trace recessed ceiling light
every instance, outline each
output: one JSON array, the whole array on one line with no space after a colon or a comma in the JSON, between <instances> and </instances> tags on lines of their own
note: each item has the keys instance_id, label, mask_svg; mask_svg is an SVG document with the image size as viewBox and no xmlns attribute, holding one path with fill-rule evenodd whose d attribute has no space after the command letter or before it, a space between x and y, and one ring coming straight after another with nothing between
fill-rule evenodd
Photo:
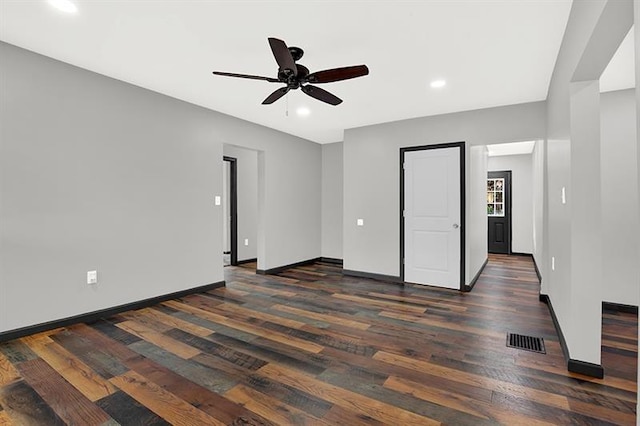
<instances>
[{"instance_id":1,"label":"recessed ceiling light","mask_svg":"<svg viewBox=\"0 0 640 426\"><path fill-rule=\"evenodd\" d=\"M310 114L310 110L308 108L304 107L301 107L296 110L297 114L297 115L302 116L307 116Z\"/></svg>"},{"instance_id":2,"label":"recessed ceiling light","mask_svg":"<svg viewBox=\"0 0 640 426\"><path fill-rule=\"evenodd\" d=\"M49 0L49 3L57 9L66 13L75 13L77 12L77 8L75 4L68 0Z\"/></svg>"},{"instance_id":3,"label":"recessed ceiling light","mask_svg":"<svg viewBox=\"0 0 640 426\"><path fill-rule=\"evenodd\" d=\"M441 88L445 86L446 85L446 81L444 80L435 80L431 82L430 85L433 88Z\"/></svg>"}]
</instances>

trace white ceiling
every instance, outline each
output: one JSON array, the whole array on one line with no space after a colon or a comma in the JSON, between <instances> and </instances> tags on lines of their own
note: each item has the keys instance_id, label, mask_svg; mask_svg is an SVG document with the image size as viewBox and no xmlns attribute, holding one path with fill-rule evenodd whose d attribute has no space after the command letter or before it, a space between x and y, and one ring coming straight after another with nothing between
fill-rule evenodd
<instances>
[{"instance_id":1,"label":"white ceiling","mask_svg":"<svg viewBox=\"0 0 640 426\"><path fill-rule=\"evenodd\" d=\"M344 129L416 117L533 101L544 100L570 10L571 0L342 1L279 1L147 0L107 1L77 0L78 13L67 15L53 8L44 0L0 0L0 40L106 75L199 105L321 143L342 141ZM313 71L363 63L370 67L369 77L321 85L345 101L335 108L310 98L298 90L287 95L290 114L286 115L287 99L283 98L270 106L262 106L260 101L279 86L271 83L213 76L210 71L217 70L276 77L277 67L267 42L269 36L281 38L291 45L302 47L306 53L300 62ZM428 84L434 79L446 79L447 86L433 90ZM301 106L310 108L309 116L300 117L294 112Z\"/></svg>"}]
</instances>

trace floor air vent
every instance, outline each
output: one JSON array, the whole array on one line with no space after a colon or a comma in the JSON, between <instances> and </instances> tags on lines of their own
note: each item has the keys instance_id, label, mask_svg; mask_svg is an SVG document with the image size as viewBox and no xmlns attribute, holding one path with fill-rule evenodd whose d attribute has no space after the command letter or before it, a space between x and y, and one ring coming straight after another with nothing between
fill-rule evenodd
<instances>
[{"instance_id":1,"label":"floor air vent","mask_svg":"<svg viewBox=\"0 0 640 426\"><path fill-rule=\"evenodd\" d=\"M507 338L506 346L521 349L538 353L546 354L543 338L521 335L520 334L508 333Z\"/></svg>"}]
</instances>

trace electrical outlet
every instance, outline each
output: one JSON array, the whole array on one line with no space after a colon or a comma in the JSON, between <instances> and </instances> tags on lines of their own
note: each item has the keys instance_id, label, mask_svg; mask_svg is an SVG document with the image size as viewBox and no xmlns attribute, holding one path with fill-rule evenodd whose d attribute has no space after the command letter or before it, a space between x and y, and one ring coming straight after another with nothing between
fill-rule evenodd
<instances>
[{"instance_id":1,"label":"electrical outlet","mask_svg":"<svg viewBox=\"0 0 640 426\"><path fill-rule=\"evenodd\" d=\"M565 187L562 187L561 192L561 200L562 204L566 204L566 192Z\"/></svg>"},{"instance_id":2,"label":"electrical outlet","mask_svg":"<svg viewBox=\"0 0 640 426\"><path fill-rule=\"evenodd\" d=\"M357 219L357 226L364 226L364 220L362 219Z\"/></svg>"},{"instance_id":3,"label":"electrical outlet","mask_svg":"<svg viewBox=\"0 0 640 426\"><path fill-rule=\"evenodd\" d=\"M249 246L249 239L244 239L244 244L245 246Z\"/></svg>"},{"instance_id":4,"label":"electrical outlet","mask_svg":"<svg viewBox=\"0 0 640 426\"><path fill-rule=\"evenodd\" d=\"M93 270L95 271L88 271L87 274L87 284L91 285L93 284L97 284L97 271Z\"/></svg>"},{"instance_id":5,"label":"electrical outlet","mask_svg":"<svg viewBox=\"0 0 640 426\"><path fill-rule=\"evenodd\" d=\"M221 197L219 196L215 196L214 199L215 205L217 206L221 205Z\"/></svg>"}]
</instances>

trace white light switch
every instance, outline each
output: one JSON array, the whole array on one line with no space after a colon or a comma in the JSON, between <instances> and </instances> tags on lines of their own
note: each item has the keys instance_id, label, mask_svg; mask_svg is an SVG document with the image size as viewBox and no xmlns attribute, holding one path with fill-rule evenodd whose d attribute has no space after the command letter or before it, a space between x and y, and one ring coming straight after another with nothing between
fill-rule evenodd
<instances>
[{"instance_id":1,"label":"white light switch","mask_svg":"<svg viewBox=\"0 0 640 426\"><path fill-rule=\"evenodd\" d=\"M244 239L244 245L247 246L249 245L249 239Z\"/></svg>"},{"instance_id":2,"label":"white light switch","mask_svg":"<svg viewBox=\"0 0 640 426\"><path fill-rule=\"evenodd\" d=\"M95 271L88 271L87 274L87 284L97 284L97 271L93 270Z\"/></svg>"},{"instance_id":3,"label":"white light switch","mask_svg":"<svg viewBox=\"0 0 640 426\"><path fill-rule=\"evenodd\" d=\"M221 197L219 196L215 196L215 205L217 206L221 205Z\"/></svg>"},{"instance_id":4,"label":"white light switch","mask_svg":"<svg viewBox=\"0 0 640 426\"><path fill-rule=\"evenodd\" d=\"M364 220L362 219L357 219L357 226L364 226Z\"/></svg>"},{"instance_id":5,"label":"white light switch","mask_svg":"<svg viewBox=\"0 0 640 426\"><path fill-rule=\"evenodd\" d=\"M565 187L562 187L561 192L561 200L562 204L566 204L566 194Z\"/></svg>"},{"instance_id":6,"label":"white light switch","mask_svg":"<svg viewBox=\"0 0 640 426\"><path fill-rule=\"evenodd\" d=\"M553 272L555 269L555 257L552 257L551 260L551 268Z\"/></svg>"}]
</instances>

